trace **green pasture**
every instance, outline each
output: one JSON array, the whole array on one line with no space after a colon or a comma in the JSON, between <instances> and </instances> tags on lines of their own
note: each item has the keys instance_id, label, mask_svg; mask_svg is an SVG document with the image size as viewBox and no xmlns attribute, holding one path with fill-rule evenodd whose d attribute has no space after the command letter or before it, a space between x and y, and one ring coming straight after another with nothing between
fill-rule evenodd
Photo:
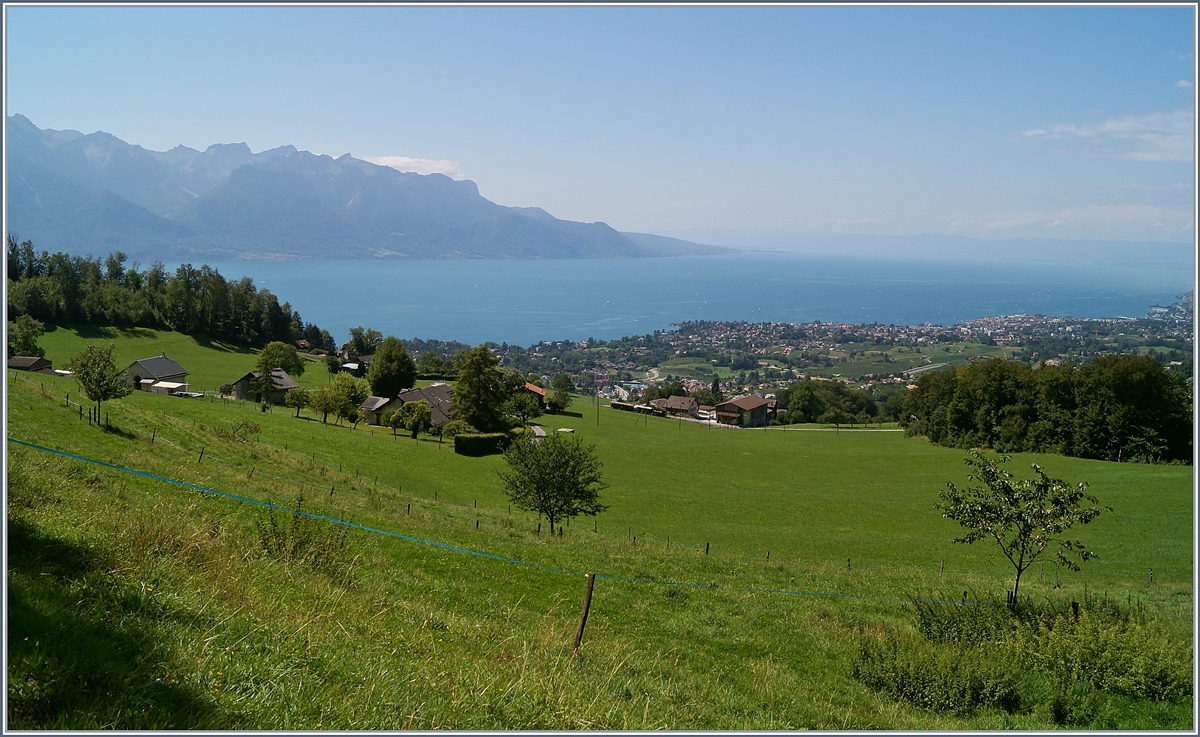
<instances>
[{"instance_id":1,"label":"green pasture","mask_svg":"<svg viewBox=\"0 0 1200 737\"><path fill-rule=\"evenodd\" d=\"M850 675L860 640L912 629L908 596L999 598L1010 583L1009 568L986 544L953 545L956 528L932 507L946 481L966 482L964 454L890 431L799 426L741 431L624 413L579 397L570 409L584 417L544 416L536 421L550 433L566 427L597 448L610 487L601 496L609 508L596 520L574 520L561 539L538 533L534 516L508 508L497 477L501 457L465 458L424 435L418 441L386 431L333 425L280 407L264 414L253 404L138 394L105 404L112 428L93 427L64 396L79 393L73 380L8 372L8 437L257 500L289 506L303 493L305 510L415 539L350 529L343 549L331 543L295 560L263 552L267 512L250 504L9 444L9 726L13 728L347 728L1042 729L1055 725L1041 701L1016 712L937 713L870 691ZM1020 476L1035 462L1070 482L1086 481L1101 503L1114 509L1077 535L1101 556L1076 574L1034 567L1021 584L1030 601L1107 600L1145 607L1165 634L1191 642L1193 469L1021 455L1009 467ZM170 355L201 376L225 376L253 363L253 354L205 346L173 333L114 334L120 356ZM1192 705L1112 697L1092 728L1189 728ZM570 657L585 570L601 574L580 657ZM42 340L56 366L87 339L59 328ZM259 424L257 439L238 441L227 431L241 420ZM473 550L534 566L423 544L418 539ZM315 364L303 378L325 380Z\"/></svg>"},{"instance_id":2,"label":"green pasture","mask_svg":"<svg viewBox=\"0 0 1200 737\"><path fill-rule=\"evenodd\" d=\"M836 352L843 353L856 352L855 357L846 360L835 361L832 367L817 366L804 368L802 372L817 376L832 377L835 373L848 378L870 374L891 374L931 363L945 363L956 366L981 357L999 357L1012 351L1001 346L989 346L973 342L957 342L959 343L923 345L915 348L904 346L877 346L868 343L840 345Z\"/></svg>"},{"instance_id":3,"label":"green pasture","mask_svg":"<svg viewBox=\"0 0 1200 737\"><path fill-rule=\"evenodd\" d=\"M91 342L115 344L114 356L119 367L123 368L136 360L165 354L182 365L191 373L188 377L192 390L216 391L222 384L235 381L254 368L258 350L176 332L139 328L126 329L88 326L74 328L47 326L47 332L38 342L56 368L64 368L69 360ZM328 375L323 364L305 358L305 374L295 378L302 387L318 387L327 383Z\"/></svg>"}]
</instances>

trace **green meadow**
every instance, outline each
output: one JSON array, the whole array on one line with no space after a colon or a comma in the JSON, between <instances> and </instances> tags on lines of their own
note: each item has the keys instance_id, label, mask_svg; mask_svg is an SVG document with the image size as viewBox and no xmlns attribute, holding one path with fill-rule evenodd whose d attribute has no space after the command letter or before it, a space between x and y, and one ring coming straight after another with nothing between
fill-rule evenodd
<instances>
[{"instance_id":1,"label":"green meadow","mask_svg":"<svg viewBox=\"0 0 1200 737\"><path fill-rule=\"evenodd\" d=\"M84 462L9 443L9 727L14 728L547 728L803 729L1191 728L1191 701L1154 699L1120 686L1076 698L1085 708L1060 709L1054 679L1032 671L1021 676L1021 707L932 708L867 687L854 673L864 641L910 636L915 627L912 597L1003 601L1012 571L988 544L954 545L957 528L932 506L946 482L966 483L965 454L890 430L813 427L743 431L623 413L578 397L571 409L584 417L544 416L536 421L551 433L565 427L596 447L609 485L598 520L576 519L560 539L539 533L536 517L508 508L498 479L501 457L462 458L434 439L329 423L282 408L139 393L105 404L112 428L93 427L64 397L79 392L72 380L9 372L8 437L291 509L302 494L303 509L394 535L334 525ZM1052 456L1017 455L1008 467L1020 477L1035 463L1070 482L1084 481L1109 511L1075 535L1101 556L1076 573L1035 565L1022 581L1022 596L1035 603L1085 602L1085 610L1131 609L1174 657L1192 658L1193 487L1191 467L1105 463ZM223 383L252 367L255 354L170 333L137 330L95 336L118 343L118 364L165 351L192 372L195 386ZM58 367L92 336L59 327L41 341ZM574 658L570 646L588 571L600 574L582 648ZM256 423L262 431L242 441L229 431L240 420ZM301 382L325 382L324 368L314 363Z\"/></svg>"}]
</instances>

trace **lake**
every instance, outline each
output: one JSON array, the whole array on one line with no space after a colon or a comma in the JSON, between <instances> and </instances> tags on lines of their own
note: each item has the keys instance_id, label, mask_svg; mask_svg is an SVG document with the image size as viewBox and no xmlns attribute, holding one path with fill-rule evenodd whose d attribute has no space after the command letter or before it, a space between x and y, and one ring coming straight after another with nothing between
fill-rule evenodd
<instances>
[{"instance_id":1,"label":"lake","mask_svg":"<svg viewBox=\"0 0 1200 737\"><path fill-rule=\"evenodd\" d=\"M1107 266L1001 262L946 262L825 257L771 252L748 252L731 255L615 260L348 260L265 262L245 261L209 262L229 280L247 276L299 310L303 318L328 330L341 342L351 327L361 325L401 337L528 345L543 340L609 339L649 333L686 320L810 321L899 324L952 324L985 316L1020 313L1085 317L1144 317L1150 304L1168 304L1193 287L1191 271Z\"/></svg>"}]
</instances>

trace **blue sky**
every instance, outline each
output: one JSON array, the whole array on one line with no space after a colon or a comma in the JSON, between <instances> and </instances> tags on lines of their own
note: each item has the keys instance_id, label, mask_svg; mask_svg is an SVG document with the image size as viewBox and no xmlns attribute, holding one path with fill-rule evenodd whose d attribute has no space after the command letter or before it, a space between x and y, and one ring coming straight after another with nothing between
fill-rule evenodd
<instances>
[{"instance_id":1,"label":"blue sky","mask_svg":"<svg viewBox=\"0 0 1200 737\"><path fill-rule=\"evenodd\" d=\"M607 222L617 228L728 242L765 233L955 233L984 238L1082 238L1187 241L1193 238L1194 21L1192 8L973 7L573 8L22 8L6 9L6 107L44 128L104 131L154 150L244 141L255 151L286 144L334 156L346 153L418 171L440 171L476 181L483 195L501 204L543 207L560 218Z\"/></svg>"}]
</instances>

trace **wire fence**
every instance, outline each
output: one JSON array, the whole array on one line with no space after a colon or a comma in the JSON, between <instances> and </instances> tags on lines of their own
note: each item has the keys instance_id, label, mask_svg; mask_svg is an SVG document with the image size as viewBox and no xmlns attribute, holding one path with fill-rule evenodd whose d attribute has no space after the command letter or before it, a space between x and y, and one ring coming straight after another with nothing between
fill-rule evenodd
<instances>
[{"instance_id":1,"label":"wire fence","mask_svg":"<svg viewBox=\"0 0 1200 737\"><path fill-rule=\"evenodd\" d=\"M623 536L633 544L650 545L699 553L708 553L712 549L709 544L684 543L669 537L661 538L645 531L627 527L623 529L602 528L593 524L593 532L610 536ZM935 569L940 573L998 575L1008 575L1006 571L989 568L947 568L943 561L933 566L854 566L859 570L908 574L929 572ZM206 452L203 457L233 468L325 494L330 493L335 485L319 486L308 481L289 478L231 461ZM1144 578L1164 580L1192 581L1193 575L1170 574L1161 570L1155 573L1106 572L1089 570L1074 575L1121 579ZM123 419L123 427L154 442L165 443L186 452L197 453L204 451L204 446L199 449L157 435L157 427L149 432ZM258 440L254 442L285 452L294 453L314 464L323 466L331 472L335 471L334 464L319 460L315 452L303 451L296 447ZM769 553L749 551L735 547L722 545L720 551L723 556L740 557L748 561L772 560ZM369 472L365 476L356 472L356 480L369 480L373 487L396 493L415 494L380 481L378 475ZM257 412L261 411L257 403L234 399L215 393L205 393L215 399L226 399L231 404ZM13 378L38 387L43 395L49 398L57 398L56 394L47 391L43 382L34 382L13 373ZM458 518L425 510L423 516L457 522ZM358 431L387 437L386 431L375 432L364 427ZM477 526L503 527L492 522L477 520ZM82 407L69 399L69 394L64 398L66 405L80 407L82 416ZM340 463L335 472L349 476ZM163 412L163 417L176 422L180 421ZM438 499L435 491L433 500L451 503ZM782 562L777 555L775 561Z\"/></svg>"},{"instance_id":2,"label":"wire fence","mask_svg":"<svg viewBox=\"0 0 1200 737\"><path fill-rule=\"evenodd\" d=\"M8 442L42 452L48 453L177 486L265 508L294 514L375 534L506 563L569 576L586 577L587 573L508 557L368 526L357 523L223 491L115 464L9 437ZM707 589L724 589L748 593L872 601L912 602L1009 606L1008 602L968 600L965 595L961 601L938 599L916 599L909 597L885 596L797 590L773 589L744 586L723 586L712 583L706 584L682 581L639 578L596 573L596 579L640 585L655 585ZM1054 607L1053 604L1024 603L1020 606ZM1088 607L1104 611L1120 611L1113 607ZM1188 616L1170 615L1170 618L1192 620Z\"/></svg>"}]
</instances>

